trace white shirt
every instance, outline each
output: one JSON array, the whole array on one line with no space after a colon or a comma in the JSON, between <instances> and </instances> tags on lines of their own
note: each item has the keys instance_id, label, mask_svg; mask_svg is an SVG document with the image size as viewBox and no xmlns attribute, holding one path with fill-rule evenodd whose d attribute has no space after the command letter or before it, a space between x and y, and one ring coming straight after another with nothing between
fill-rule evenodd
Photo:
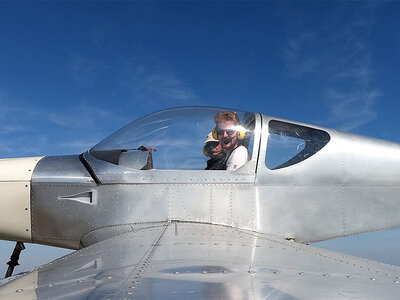
<instances>
[{"instance_id":1,"label":"white shirt","mask_svg":"<svg viewBox=\"0 0 400 300\"><path fill-rule=\"evenodd\" d=\"M248 161L248 153L247 148L241 145L232 151L228 158L227 162L226 163L226 170L235 170L239 168L243 165Z\"/></svg>"}]
</instances>

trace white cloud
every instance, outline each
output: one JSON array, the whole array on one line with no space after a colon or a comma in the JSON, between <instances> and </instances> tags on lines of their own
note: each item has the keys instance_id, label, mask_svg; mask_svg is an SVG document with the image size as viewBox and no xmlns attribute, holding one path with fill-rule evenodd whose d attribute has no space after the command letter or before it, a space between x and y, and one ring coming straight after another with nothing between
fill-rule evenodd
<instances>
[{"instance_id":1,"label":"white cloud","mask_svg":"<svg viewBox=\"0 0 400 300\"><path fill-rule=\"evenodd\" d=\"M382 94L379 89L373 86L375 75L372 62L372 52L369 43L370 28L373 24L375 11L375 6L370 7L362 7L358 10L346 15L342 18L335 18L331 22L326 21L321 27L310 30L304 30L296 37L289 39L283 49L282 57L289 73L297 79L303 79L307 75L314 79L313 84L319 88L329 113L328 118L324 123L347 130L353 130L372 120L376 117L374 106ZM335 31L335 35L327 34Z\"/></svg>"},{"instance_id":2,"label":"white cloud","mask_svg":"<svg viewBox=\"0 0 400 300\"><path fill-rule=\"evenodd\" d=\"M33 143L27 142L23 137L17 136L13 138L7 137L9 138L0 138L1 149L0 150L0 158L9 157L35 156L41 156L44 152L45 149L42 148L42 145L46 145L43 143L43 139L39 137L37 143Z\"/></svg>"},{"instance_id":3,"label":"white cloud","mask_svg":"<svg viewBox=\"0 0 400 300\"><path fill-rule=\"evenodd\" d=\"M377 116L374 107L382 93L377 88L373 87L373 83L375 74L372 67L371 58L371 49L368 43L369 33L369 29L372 24L372 18L361 14L341 30L337 30L337 34L333 39L333 44L338 45L345 45L339 53L338 62L332 70L332 79L325 92L330 110L332 121L340 124L341 129L348 130L353 130L372 120Z\"/></svg>"},{"instance_id":4,"label":"white cloud","mask_svg":"<svg viewBox=\"0 0 400 300\"><path fill-rule=\"evenodd\" d=\"M90 148L100 141L98 140L92 139L90 140L72 140L67 142L63 142L59 143L59 147L64 148L68 148L68 150L74 150L80 152L84 151Z\"/></svg>"},{"instance_id":5,"label":"white cloud","mask_svg":"<svg viewBox=\"0 0 400 300\"><path fill-rule=\"evenodd\" d=\"M1 148L0 151L0 157L10 156L13 152L13 147L14 145L9 141L5 139L0 139Z\"/></svg>"},{"instance_id":6,"label":"white cloud","mask_svg":"<svg viewBox=\"0 0 400 300\"><path fill-rule=\"evenodd\" d=\"M6 98L4 96L0 98L0 143L2 146L0 150L0 157L32 156L45 154L49 155L59 154L78 153L86 150L98 142L106 136L126 123L129 117L125 114L122 116L116 112L103 109L87 104L83 101L63 110L62 109L52 110L32 104L28 104L10 97ZM80 140L76 140L77 136ZM58 126L62 128L55 128Z\"/></svg>"},{"instance_id":7,"label":"white cloud","mask_svg":"<svg viewBox=\"0 0 400 300\"><path fill-rule=\"evenodd\" d=\"M282 53L282 57L287 68L294 77L301 77L308 73L315 71L319 63L318 56L314 55L314 52L312 48L312 44L315 43L317 37L313 32L309 31L305 31L298 36L294 38L289 39L286 46L283 49Z\"/></svg>"},{"instance_id":8,"label":"white cloud","mask_svg":"<svg viewBox=\"0 0 400 300\"><path fill-rule=\"evenodd\" d=\"M15 132L27 130L28 128L25 126L18 124L0 124L0 133L3 134L15 133Z\"/></svg>"},{"instance_id":9,"label":"white cloud","mask_svg":"<svg viewBox=\"0 0 400 300\"><path fill-rule=\"evenodd\" d=\"M59 111L49 112L46 117L49 121L62 127L71 128L85 128L94 126L97 122L101 123L105 120L113 121L119 117L116 114L110 111L98 108L99 107L89 106L84 102L82 102L71 108L66 111Z\"/></svg>"},{"instance_id":10,"label":"white cloud","mask_svg":"<svg viewBox=\"0 0 400 300\"><path fill-rule=\"evenodd\" d=\"M30 130L24 123L20 122L21 118L25 117L29 118L32 114L25 109L25 108L14 101L9 101L3 93L0 97L0 136L10 135L10 134L23 131Z\"/></svg>"},{"instance_id":11,"label":"white cloud","mask_svg":"<svg viewBox=\"0 0 400 300\"><path fill-rule=\"evenodd\" d=\"M168 72L161 73L157 73L149 74L145 80L145 85L148 90L155 93L162 97L173 100L181 101L183 102L188 101L190 102L196 98L193 92L185 83L177 78L175 74Z\"/></svg>"},{"instance_id":12,"label":"white cloud","mask_svg":"<svg viewBox=\"0 0 400 300\"><path fill-rule=\"evenodd\" d=\"M376 101L381 95L379 91L375 90L361 90L350 93L341 93L336 90L327 91L327 96L329 100L329 108L331 115L331 121L340 124L340 128L338 129L349 131L359 127L375 118L376 114L373 108Z\"/></svg>"},{"instance_id":13,"label":"white cloud","mask_svg":"<svg viewBox=\"0 0 400 300\"><path fill-rule=\"evenodd\" d=\"M70 56L71 57L69 62L67 66L69 73L77 82L84 85L90 84L94 82L98 74L105 69L104 63L91 57L84 56L76 54Z\"/></svg>"},{"instance_id":14,"label":"white cloud","mask_svg":"<svg viewBox=\"0 0 400 300\"><path fill-rule=\"evenodd\" d=\"M149 63L144 63L134 66L130 72L130 77L122 81L122 85L129 90L133 94L132 98L139 104L142 103L149 107L166 107L177 106L198 105L202 104L195 93L185 81L178 77L171 67L158 61L157 59L152 59L155 60Z\"/></svg>"}]
</instances>

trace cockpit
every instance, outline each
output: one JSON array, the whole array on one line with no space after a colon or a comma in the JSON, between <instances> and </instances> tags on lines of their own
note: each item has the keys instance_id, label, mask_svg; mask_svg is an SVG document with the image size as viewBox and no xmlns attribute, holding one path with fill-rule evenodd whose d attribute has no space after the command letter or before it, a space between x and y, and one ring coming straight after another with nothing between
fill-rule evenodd
<instances>
[{"instance_id":1,"label":"cockpit","mask_svg":"<svg viewBox=\"0 0 400 300\"><path fill-rule=\"evenodd\" d=\"M214 108L192 107L190 108L178 108L161 111L144 117L134 121L99 143L89 150L90 155L100 160L129 169L144 170L205 170L209 157L204 149L208 134L214 135L214 141L218 141L214 119L216 115L227 110ZM239 120L240 134L242 134L238 143L247 149L250 161L253 147L253 134L255 126L255 114L242 111L234 111Z\"/></svg>"},{"instance_id":2,"label":"cockpit","mask_svg":"<svg viewBox=\"0 0 400 300\"><path fill-rule=\"evenodd\" d=\"M82 162L92 171L91 175L101 183L159 183L184 182L188 183L231 182L251 183L262 178L266 178L273 174L285 174L281 171L292 169L305 160L312 162L316 159L308 160L326 146L331 138L328 132L323 129L271 117L261 114L242 111L235 111L219 108L193 107L180 107L161 111L145 116L130 123L96 145L82 155ZM222 155L219 167L210 167L210 162L213 158L209 151L208 142L215 147L219 147ZM237 121L230 123L223 118L222 122L219 115L234 114ZM242 159L242 163L232 163L235 150Z\"/></svg>"}]
</instances>

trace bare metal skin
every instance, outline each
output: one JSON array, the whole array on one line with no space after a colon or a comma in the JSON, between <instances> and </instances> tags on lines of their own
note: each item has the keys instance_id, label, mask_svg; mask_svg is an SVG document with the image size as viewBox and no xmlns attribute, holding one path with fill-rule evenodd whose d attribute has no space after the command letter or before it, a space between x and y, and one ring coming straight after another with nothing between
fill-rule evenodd
<instances>
[{"instance_id":1,"label":"bare metal skin","mask_svg":"<svg viewBox=\"0 0 400 300\"><path fill-rule=\"evenodd\" d=\"M398 227L400 223L400 145L394 143L258 114L243 114L248 119L250 161L236 171L189 169L157 169L157 157L162 149L153 154L154 166L144 170L150 151L122 151L116 156L97 146L80 156L45 157L37 163L30 179L31 238L30 242L81 250L29 274L31 279L19 278L0 287L0 297L13 297L20 295L42 299L71 297L75 299L97 298L116 299L127 298L138 299L246 299L317 299L326 298L397 299L399 291L400 268L323 250L306 245L311 242L360 233ZM269 161L275 139L300 141L294 148L297 152L279 163ZM0 229L0 237L13 240L20 240L9 235L9 228Z\"/></svg>"}]
</instances>

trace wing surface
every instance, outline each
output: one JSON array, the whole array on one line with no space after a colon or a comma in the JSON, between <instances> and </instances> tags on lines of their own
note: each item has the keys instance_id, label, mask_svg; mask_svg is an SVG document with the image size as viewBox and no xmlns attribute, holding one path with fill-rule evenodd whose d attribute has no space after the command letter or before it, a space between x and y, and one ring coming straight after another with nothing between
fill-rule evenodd
<instances>
[{"instance_id":1,"label":"wing surface","mask_svg":"<svg viewBox=\"0 0 400 300\"><path fill-rule=\"evenodd\" d=\"M341 254L254 232L216 225L178 222L156 224L152 226L133 227L125 232L98 242L55 261L1 286L0 291L0 299L91 299L397 299L400 292L399 276L400 268L347 255Z\"/></svg>"}]
</instances>

